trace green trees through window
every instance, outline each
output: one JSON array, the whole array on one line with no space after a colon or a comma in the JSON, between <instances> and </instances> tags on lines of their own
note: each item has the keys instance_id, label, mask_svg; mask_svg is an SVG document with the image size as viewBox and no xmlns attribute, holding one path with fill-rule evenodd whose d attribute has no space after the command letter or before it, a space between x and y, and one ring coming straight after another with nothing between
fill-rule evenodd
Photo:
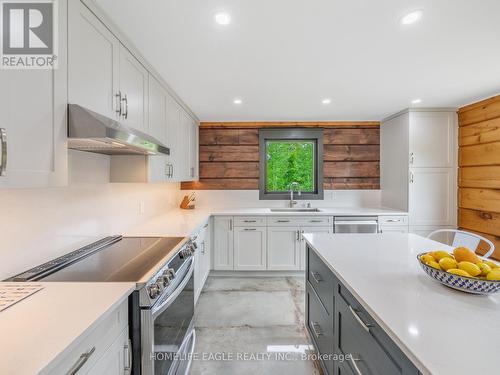
<instances>
[{"instance_id":1,"label":"green trees through window","mask_svg":"<svg viewBox=\"0 0 500 375\"><path fill-rule=\"evenodd\" d=\"M302 192L315 192L315 173L314 158L315 152L315 142L296 140L291 141L283 140L266 140L266 171L266 188L267 192L285 192L289 191L291 182L298 182L299 188Z\"/></svg>"}]
</instances>

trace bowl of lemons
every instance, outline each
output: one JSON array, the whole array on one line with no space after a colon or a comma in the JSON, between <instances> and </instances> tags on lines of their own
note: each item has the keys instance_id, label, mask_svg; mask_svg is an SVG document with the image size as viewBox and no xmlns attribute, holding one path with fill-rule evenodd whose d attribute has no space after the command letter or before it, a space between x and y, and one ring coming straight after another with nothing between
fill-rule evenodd
<instances>
[{"instance_id":1,"label":"bowl of lemons","mask_svg":"<svg viewBox=\"0 0 500 375\"><path fill-rule=\"evenodd\" d=\"M486 295L500 291L500 265L488 259L483 259L479 257L472 251L465 247L456 247L452 253L440 250L423 253L416 255L420 265L427 274L448 287L469 293Z\"/></svg>"}]
</instances>

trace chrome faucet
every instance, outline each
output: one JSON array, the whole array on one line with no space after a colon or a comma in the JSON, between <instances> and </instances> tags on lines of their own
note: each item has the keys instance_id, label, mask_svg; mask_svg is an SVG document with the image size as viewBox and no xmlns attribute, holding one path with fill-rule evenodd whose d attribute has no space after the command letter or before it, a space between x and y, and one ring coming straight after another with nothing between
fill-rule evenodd
<instances>
[{"instance_id":1,"label":"chrome faucet","mask_svg":"<svg viewBox=\"0 0 500 375\"><path fill-rule=\"evenodd\" d=\"M297 182L292 182L289 187L290 189L290 198L289 207L292 208L293 208L296 203L298 202L293 199L294 189L295 187L297 190L298 196L302 195L301 194L300 188L300 184Z\"/></svg>"}]
</instances>

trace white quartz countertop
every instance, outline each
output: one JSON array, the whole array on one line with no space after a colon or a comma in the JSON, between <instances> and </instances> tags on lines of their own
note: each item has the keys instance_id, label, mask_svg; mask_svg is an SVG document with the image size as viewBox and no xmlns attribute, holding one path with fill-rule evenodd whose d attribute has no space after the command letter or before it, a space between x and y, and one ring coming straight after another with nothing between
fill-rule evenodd
<instances>
[{"instance_id":1,"label":"white quartz countertop","mask_svg":"<svg viewBox=\"0 0 500 375\"><path fill-rule=\"evenodd\" d=\"M64 352L70 349L87 330L97 324L116 308L121 302L125 300L135 287L134 283L43 283L35 282L45 287L39 291L0 313L0 351L1 355L0 366L0 374L30 375L38 373Z\"/></svg>"},{"instance_id":2,"label":"white quartz countertop","mask_svg":"<svg viewBox=\"0 0 500 375\"><path fill-rule=\"evenodd\" d=\"M392 209L382 208L356 207L346 207L342 208L318 208L322 211L316 212L274 212L269 208L198 208L191 210L175 209L146 221L140 225L135 226L124 233L127 236L188 236L194 233L207 223L210 216L319 216L357 216L370 215L374 216L389 215L407 215L407 212Z\"/></svg>"},{"instance_id":3,"label":"white quartz countertop","mask_svg":"<svg viewBox=\"0 0 500 375\"><path fill-rule=\"evenodd\" d=\"M500 294L487 296L474 295L454 290L442 285L425 274L416 260L416 255L422 252L439 249L452 250L449 247L413 234L307 234L303 236L339 279L388 334L423 374L448 375L497 373L494 360L498 355L500 331Z\"/></svg>"}]
</instances>

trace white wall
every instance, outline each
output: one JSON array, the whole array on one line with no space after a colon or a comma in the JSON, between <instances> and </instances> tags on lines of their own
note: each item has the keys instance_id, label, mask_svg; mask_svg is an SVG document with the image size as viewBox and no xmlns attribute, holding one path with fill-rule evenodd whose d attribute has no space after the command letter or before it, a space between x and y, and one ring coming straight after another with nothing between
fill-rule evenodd
<instances>
[{"instance_id":1,"label":"white wall","mask_svg":"<svg viewBox=\"0 0 500 375\"><path fill-rule=\"evenodd\" d=\"M179 191L179 184L109 184L109 157L100 155L75 151L69 151L70 185L64 188L42 189L0 190L0 205L2 212L0 216L0 280L1 280L67 252L95 238L111 234L120 234L136 224L162 214L178 205Z\"/></svg>"},{"instance_id":2,"label":"white wall","mask_svg":"<svg viewBox=\"0 0 500 375\"><path fill-rule=\"evenodd\" d=\"M196 191L197 200L196 203L197 207L209 208L212 207L226 208L237 207L285 207L289 201L259 200L259 190L214 190L210 191L206 191ZM309 201L313 207L380 207L380 190L326 190L324 196L324 200L299 201L299 206ZM183 190L181 193L186 194L191 192Z\"/></svg>"}]
</instances>

